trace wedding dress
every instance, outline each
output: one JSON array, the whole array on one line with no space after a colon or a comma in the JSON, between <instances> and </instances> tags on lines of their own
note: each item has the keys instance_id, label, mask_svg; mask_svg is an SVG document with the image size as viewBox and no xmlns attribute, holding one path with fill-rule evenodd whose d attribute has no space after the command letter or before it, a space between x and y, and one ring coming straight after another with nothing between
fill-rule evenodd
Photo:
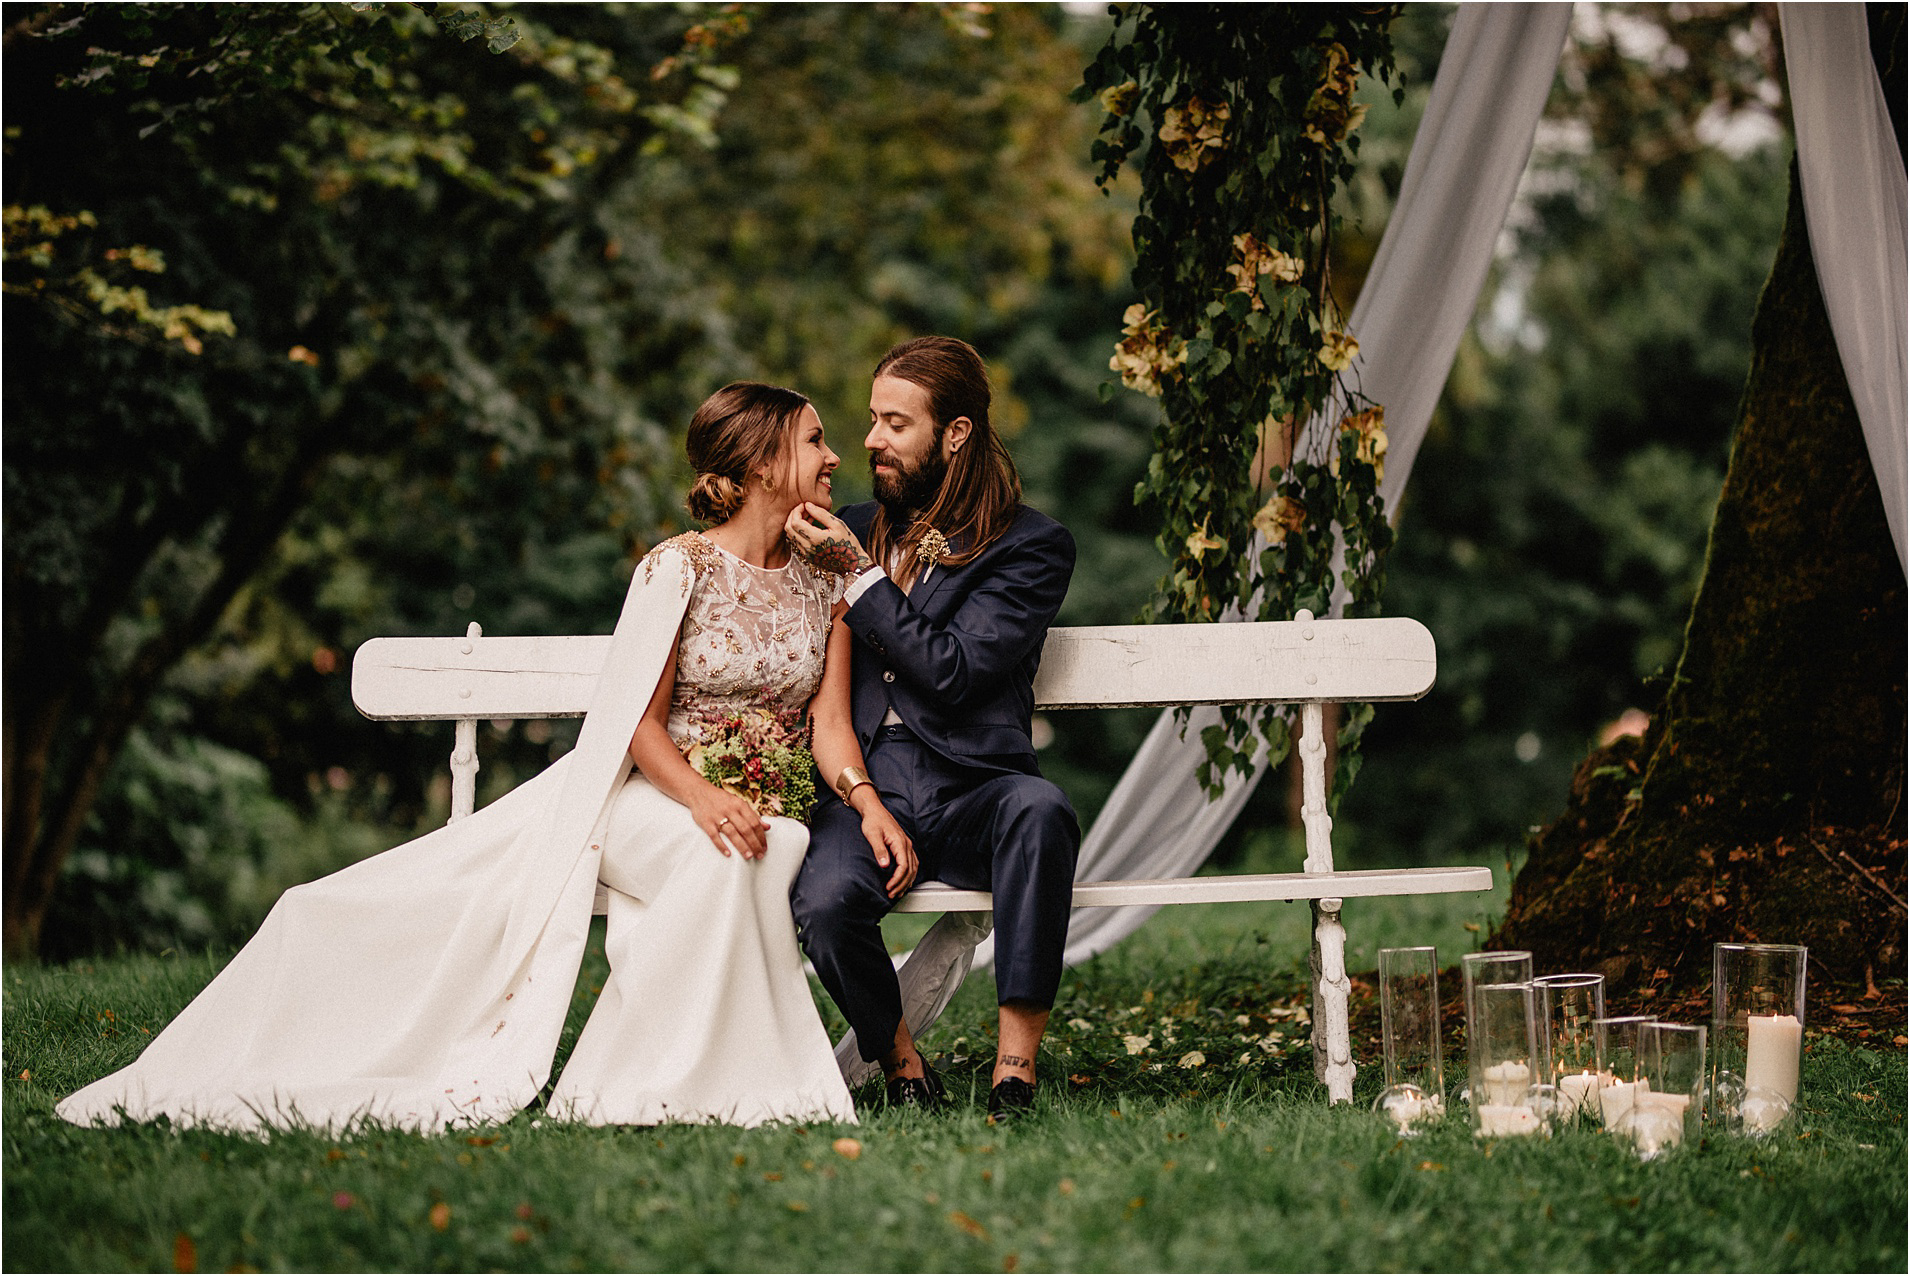
<instances>
[{"instance_id":1,"label":"wedding dress","mask_svg":"<svg viewBox=\"0 0 1910 1276\"><path fill-rule=\"evenodd\" d=\"M671 736L692 743L741 704L786 712L815 690L839 582L796 561L776 572L752 567L693 532L657 547L636 570L575 749L480 812L283 895L255 936L132 1064L66 1097L55 1110L76 1125L158 1118L228 1130L299 1126L334 1129L364 1120L427 1131L507 1119L534 1101L548 1079L585 946L600 869L610 888L609 979L552 1103L553 1113L588 1121L855 1119L801 968L786 892L808 840L802 825L772 816L769 854L759 862L720 856L680 807L631 772L627 745L682 631Z\"/></svg>"}]
</instances>

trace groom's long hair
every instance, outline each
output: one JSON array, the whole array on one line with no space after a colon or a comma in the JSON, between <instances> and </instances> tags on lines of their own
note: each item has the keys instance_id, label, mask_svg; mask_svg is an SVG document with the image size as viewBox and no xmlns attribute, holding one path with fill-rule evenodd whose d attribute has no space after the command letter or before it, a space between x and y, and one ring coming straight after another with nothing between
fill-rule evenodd
<instances>
[{"instance_id":1,"label":"groom's long hair","mask_svg":"<svg viewBox=\"0 0 1910 1276\"><path fill-rule=\"evenodd\" d=\"M910 582L917 576L917 555L921 539L932 528L941 532L950 547L936 561L951 568L970 562L1005 532L1014 519L1022 491L1016 466L988 418L992 395L984 361L968 343L951 337L929 336L906 341L890 349L875 369L874 377L893 376L923 388L936 422L931 455L938 455L947 423L966 416L973 426L967 441L951 458L938 492L907 527L897 527L887 507L879 507L871 524L868 549L875 562L889 564L894 554L897 579Z\"/></svg>"}]
</instances>

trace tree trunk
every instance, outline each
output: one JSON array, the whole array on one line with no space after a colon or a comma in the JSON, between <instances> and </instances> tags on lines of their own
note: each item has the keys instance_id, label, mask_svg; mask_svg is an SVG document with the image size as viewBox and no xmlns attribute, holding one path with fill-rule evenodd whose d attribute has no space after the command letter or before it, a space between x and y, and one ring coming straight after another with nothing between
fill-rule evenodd
<instances>
[{"instance_id":1,"label":"tree trunk","mask_svg":"<svg viewBox=\"0 0 1910 1276\"><path fill-rule=\"evenodd\" d=\"M1532 949L1538 970L1603 970L1613 1004L1692 1016L1708 1003L1713 942L1791 942L1809 945L1812 1002L1901 1004L1905 957L1905 577L1888 534L1883 507L1819 291L1793 163L1789 214L1754 322L1752 367L1740 405L1735 443L1681 657L1647 732L1594 753L1579 767L1565 815L1534 838L1491 947Z\"/></svg>"}]
</instances>

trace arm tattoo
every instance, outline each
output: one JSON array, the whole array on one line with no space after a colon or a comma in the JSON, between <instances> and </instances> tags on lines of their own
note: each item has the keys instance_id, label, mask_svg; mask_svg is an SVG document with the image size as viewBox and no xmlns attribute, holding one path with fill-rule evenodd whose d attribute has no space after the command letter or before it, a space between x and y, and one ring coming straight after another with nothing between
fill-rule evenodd
<instances>
[{"instance_id":1,"label":"arm tattoo","mask_svg":"<svg viewBox=\"0 0 1910 1276\"><path fill-rule=\"evenodd\" d=\"M819 569L841 575L857 574L874 564L855 540L833 537L808 550L807 557L811 564Z\"/></svg>"}]
</instances>

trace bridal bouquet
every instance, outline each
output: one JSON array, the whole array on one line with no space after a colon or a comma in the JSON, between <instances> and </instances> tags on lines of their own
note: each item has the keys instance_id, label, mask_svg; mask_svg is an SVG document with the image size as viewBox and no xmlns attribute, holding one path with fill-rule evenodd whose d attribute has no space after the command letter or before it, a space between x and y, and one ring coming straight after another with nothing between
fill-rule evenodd
<instances>
[{"instance_id":1,"label":"bridal bouquet","mask_svg":"<svg viewBox=\"0 0 1910 1276\"><path fill-rule=\"evenodd\" d=\"M705 739L686 750L686 759L706 780L750 803L762 816L777 815L805 821L816 797L812 776L815 763L802 727L769 710L755 709L707 721Z\"/></svg>"}]
</instances>

